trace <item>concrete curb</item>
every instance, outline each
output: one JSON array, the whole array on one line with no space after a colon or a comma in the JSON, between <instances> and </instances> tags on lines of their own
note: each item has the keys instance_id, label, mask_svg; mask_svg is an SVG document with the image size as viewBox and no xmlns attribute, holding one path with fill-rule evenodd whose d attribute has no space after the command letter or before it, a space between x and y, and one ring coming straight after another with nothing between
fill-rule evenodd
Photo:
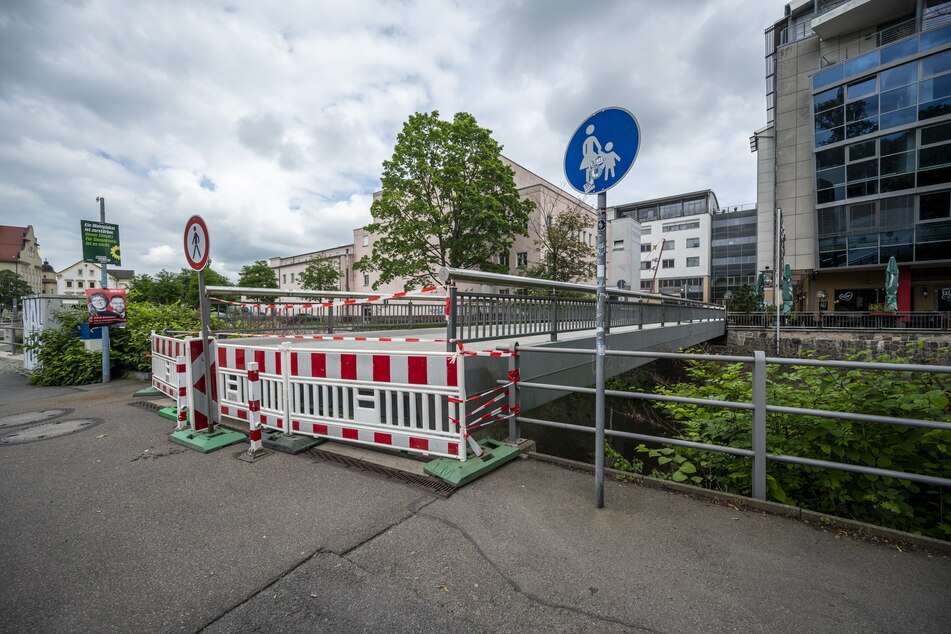
<instances>
[{"instance_id":1,"label":"concrete curb","mask_svg":"<svg viewBox=\"0 0 951 634\"><path fill-rule=\"evenodd\" d=\"M951 542L914 534L839 517L779 503L754 499L735 494L726 493L614 469L605 468L606 475L620 479L627 479L652 488L666 490L735 505L745 510L759 511L809 523L833 530L837 529L851 531L862 537L902 542L914 547L937 552L945 556L951 557ZM594 473L594 466L586 463L534 452L524 454L527 458L561 466Z\"/></svg>"}]
</instances>

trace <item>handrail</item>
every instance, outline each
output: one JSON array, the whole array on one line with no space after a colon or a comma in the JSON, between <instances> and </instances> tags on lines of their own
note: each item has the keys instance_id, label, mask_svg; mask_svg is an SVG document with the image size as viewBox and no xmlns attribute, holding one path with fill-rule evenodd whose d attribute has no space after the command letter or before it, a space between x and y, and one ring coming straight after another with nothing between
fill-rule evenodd
<instances>
[{"instance_id":1,"label":"handrail","mask_svg":"<svg viewBox=\"0 0 951 634\"><path fill-rule=\"evenodd\" d=\"M269 288L237 287L223 286L206 286L206 294L217 293L232 295L255 296L304 297L353 298L363 298L380 297L385 299L404 300L432 299L434 302L445 301L446 295L417 294L405 295L398 297L389 297L384 293L369 293L338 291L292 290Z\"/></svg>"},{"instance_id":2,"label":"handrail","mask_svg":"<svg viewBox=\"0 0 951 634\"><path fill-rule=\"evenodd\" d=\"M597 286L504 274L493 273L473 270L443 267L437 272L436 277L441 283L446 284L450 280L457 281L487 283L510 287L552 289L597 294ZM609 287L605 292L610 296L655 300L683 305L687 304L726 310L720 305L666 295L624 290Z\"/></svg>"},{"instance_id":3,"label":"handrail","mask_svg":"<svg viewBox=\"0 0 951 634\"><path fill-rule=\"evenodd\" d=\"M752 424L753 450L748 450L642 434L605 430L606 435L662 444L684 446L753 458L752 498L766 500L766 463L772 461L805 465L906 480L936 486L951 487L951 479L802 457L767 453L766 448L766 414L770 412L943 430L951 432L951 423L946 422L774 405L766 404L767 364L791 366L813 366L898 372L925 372L951 375L951 366L918 364L844 361L767 357L763 351L756 351L752 357L747 356L608 350L604 353L609 356L675 359L752 363L752 398L750 403L725 401L612 390L605 391L606 395L631 399L664 401L753 411ZM510 356L509 371L517 376L520 371L520 355L524 353L594 355L594 349L525 347L516 345L495 348L500 351L516 351L520 354ZM509 440L514 441L520 437L520 426L522 422L595 434L595 428L516 416L510 419ZM534 389L583 394L596 394L592 388L534 382L530 376L516 383L512 399L517 401L519 389Z\"/></svg>"}]
</instances>

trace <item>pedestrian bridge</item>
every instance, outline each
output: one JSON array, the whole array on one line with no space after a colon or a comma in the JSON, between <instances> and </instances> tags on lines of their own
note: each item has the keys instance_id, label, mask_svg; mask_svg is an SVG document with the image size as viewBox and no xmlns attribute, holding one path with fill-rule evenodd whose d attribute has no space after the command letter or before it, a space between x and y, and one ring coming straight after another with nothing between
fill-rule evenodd
<instances>
[{"instance_id":1,"label":"pedestrian bridge","mask_svg":"<svg viewBox=\"0 0 951 634\"><path fill-rule=\"evenodd\" d=\"M520 402L511 401L517 381L538 381L574 387L590 385L595 381L594 357L569 354L530 355L515 364L518 346L594 350L596 333L595 287L465 271L444 271L445 286L383 296L320 292L290 292L305 301L276 304L255 304L221 297L238 292L246 298L274 293L274 289L207 288L206 297L228 307L224 328L212 333L207 369L201 337L181 341L169 333L153 335L153 384L181 401L180 410L188 407L194 431L204 431L224 415L280 432L383 446L466 461L469 448L479 456L481 450L470 434L479 428L506 420L568 393L534 390L522 391ZM610 289L603 322L608 350L672 352L725 335L725 312L721 307L678 298ZM606 376L615 376L650 360L642 358L612 357L605 362ZM509 293L509 288L538 294Z\"/></svg>"}]
</instances>

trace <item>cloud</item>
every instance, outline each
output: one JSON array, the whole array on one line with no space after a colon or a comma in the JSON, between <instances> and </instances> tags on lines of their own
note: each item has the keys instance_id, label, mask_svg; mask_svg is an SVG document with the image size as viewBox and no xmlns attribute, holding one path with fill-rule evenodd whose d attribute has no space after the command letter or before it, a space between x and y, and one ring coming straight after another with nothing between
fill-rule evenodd
<instances>
[{"instance_id":1,"label":"cloud","mask_svg":"<svg viewBox=\"0 0 951 634\"><path fill-rule=\"evenodd\" d=\"M352 240L352 230L368 222L371 197L403 123L412 112L439 110L444 118L465 110L492 131L511 159L558 185L564 182L562 159L569 136L586 116L605 105L625 106L639 118L643 136L642 152L627 178L609 194L611 204L713 187L723 203L755 200L755 156L749 153L747 137L765 121L762 30L782 13L782 4L754 0L606 1L593 5L559 0L482 3L418 0L333 3L287 0L278 12L254 0L229 0L227 6L183 0L58 2L10 0L0 14L0 224L33 224L45 255L57 269L80 259L79 220L98 218L97 196L105 197L107 221L119 224L125 267L148 273L185 266L178 246L186 219L199 213L209 225L215 269L234 279L242 266L259 259L338 246Z\"/></svg>"}]
</instances>

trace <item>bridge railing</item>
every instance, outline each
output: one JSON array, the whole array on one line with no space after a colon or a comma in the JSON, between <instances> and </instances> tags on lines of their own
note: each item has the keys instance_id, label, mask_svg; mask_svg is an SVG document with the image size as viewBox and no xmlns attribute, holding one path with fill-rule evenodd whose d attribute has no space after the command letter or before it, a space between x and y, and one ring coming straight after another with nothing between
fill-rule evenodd
<instances>
[{"instance_id":1,"label":"bridge railing","mask_svg":"<svg viewBox=\"0 0 951 634\"><path fill-rule=\"evenodd\" d=\"M779 325L785 329L865 330L888 330L893 329L939 331L951 331L951 312L943 311L899 311L887 313L863 311L836 311L832 312L821 312L793 313L779 316ZM731 312L727 313L728 327L762 329L776 329L777 316L774 311L745 313Z\"/></svg>"},{"instance_id":2,"label":"bridge railing","mask_svg":"<svg viewBox=\"0 0 951 634\"><path fill-rule=\"evenodd\" d=\"M554 342L560 333L594 329L596 325L596 286L458 269L442 269L438 276L441 282L448 283L449 310L448 321L448 338L464 342L482 341L496 338L547 334ZM726 314L723 307L713 304L661 295L612 288L607 290L605 330L617 327L718 320L724 320ZM527 291L547 291L547 294L518 294L458 291L452 282L472 282Z\"/></svg>"},{"instance_id":3,"label":"bridge railing","mask_svg":"<svg viewBox=\"0 0 951 634\"><path fill-rule=\"evenodd\" d=\"M951 478L937 477L928 474L912 473L805 457L768 453L766 439L766 423L768 413L789 414L951 431L950 422L902 418L827 410L789 407L769 404L767 397L767 365L806 366L900 372L951 374L951 366L826 360L774 357L767 357L763 351L756 351L752 357L702 354L607 350L607 356L710 361L726 363L752 363L751 384L751 402L738 402L671 396L627 391L605 390L606 396L651 401L661 401L753 411L751 430L752 449L696 442L681 439L604 429L604 435L638 441L685 447L752 458L752 498L765 500L767 488L767 463L771 461L846 471L876 476L900 479L932 486L951 487ZM510 357L510 372L519 373L521 356L527 354L562 354L595 355L595 350L516 346L511 348L499 347L500 351L518 352ZM517 442L521 437L521 424L525 423L595 434L596 428L518 416L509 419L509 442ZM526 376L509 395L513 402L520 402L520 391L526 389L552 390L564 393L595 394L596 389L536 382ZM603 471L597 477L603 480Z\"/></svg>"}]
</instances>

